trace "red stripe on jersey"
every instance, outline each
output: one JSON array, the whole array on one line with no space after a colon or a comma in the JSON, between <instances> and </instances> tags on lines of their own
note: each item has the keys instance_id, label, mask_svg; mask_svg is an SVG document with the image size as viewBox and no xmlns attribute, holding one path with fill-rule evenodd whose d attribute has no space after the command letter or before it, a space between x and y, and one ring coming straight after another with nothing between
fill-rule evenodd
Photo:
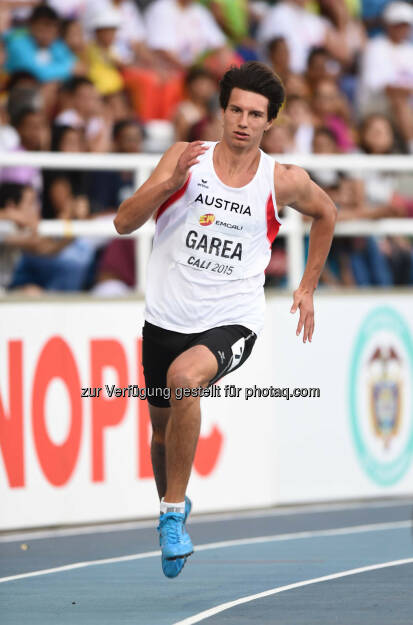
<instances>
[{"instance_id":1,"label":"red stripe on jersey","mask_svg":"<svg viewBox=\"0 0 413 625\"><path fill-rule=\"evenodd\" d=\"M156 222L159 218L167 209L169 207L183 196L188 186L190 181L191 175L189 175L186 181L183 186L171 195L158 209L155 220Z\"/></svg>"},{"instance_id":2,"label":"red stripe on jersey","mask_svg":"<svg viewBox=\"0 0 413 625\"><path fill-rule=\"evenodd\" d=\"M272 193L270 193L268 198L266 207L267 225L267 236L270 246L271 246L274 240L278 233L280 224L276 219L275 215L275 211L272 197Z\"/></svg>"}]
</instances>

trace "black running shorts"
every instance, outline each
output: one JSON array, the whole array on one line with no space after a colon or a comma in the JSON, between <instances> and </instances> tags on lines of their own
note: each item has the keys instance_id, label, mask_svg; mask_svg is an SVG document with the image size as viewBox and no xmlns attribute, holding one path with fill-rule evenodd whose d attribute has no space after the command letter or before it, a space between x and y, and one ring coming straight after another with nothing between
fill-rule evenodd
<instances>
[{"instance_id":1,"label":"black running shorts","mask_svg":"<svg viewBox=\"0 0 413 625\"><path fill-rule=\"evenodd\" d=\"M145 379L147 399L150 404L160 407L167 407L171 405L167 398L168 393L161 393L159 389L166 389L167 372L174 359L188 349L196 345L206 345L215 356L218 364L218 371L214 378L209 381L208 386L213 384L225 375L241 366L249 356L251 352L257 337L255 333L241 325L229 325L212 328L203 332L187 334L168 330L157 326L145 321L142 331L143 342L142 349L142 362Z\"/></svg>"}]
</instances>

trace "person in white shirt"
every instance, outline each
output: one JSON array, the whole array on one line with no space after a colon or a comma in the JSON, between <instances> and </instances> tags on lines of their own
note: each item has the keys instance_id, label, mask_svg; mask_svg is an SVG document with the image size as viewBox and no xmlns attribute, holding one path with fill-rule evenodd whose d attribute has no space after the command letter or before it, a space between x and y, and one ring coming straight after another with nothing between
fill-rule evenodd
<instances>
[{"instance_id":1,"label":"person in white shirt","mask_svg":"<svg viewBox=\"0 0 413 625\"><path fill-rule=\"evenodd\" d=\"M412 104L413 82L413 44L409 40L413 22L413 7L405 2L396 1L387 5L382 15L386 33L370 40L367 45L362 60L360 82L358 95L359 109L361 116L374 112L391 113L394 120L399 130L413 152L413 119Z\"/></svg>"},{"instance_id":2,"label":"person in white shirt","mask_svg":"<svg viewBox=\"0 0 413 625\"><path fill-rule=\"evenodd\" d=\"M184 69L194 63L203 54L210 51L215 51L226 48L226 37L215 21L212 15L206 8L192 0L155 0L146 11L145 17L147 32L147 42L149 47L162 53L166 59L180 69Z\"/></svg>"},{"instance_id":3,"label":"person in white shirt","mask_svg":"<svg viewBox=\"0 0 413 625\"><path fill-rule=\"evenodd\" d=\"M285 37L288 46L290 57L290 70L295 73L302 73L306 70L307 60L311 48L322 46L326 48L334 58L344 63L349 61L349 53L345 33L335 29L329 21L324 18L310 12L305 8L306 0L282 0L273 7L262 20L257 35L259 42L265 46L275 37Z\"/></svg>"},{"instance_id":4,"label":"person in white shirt","mask_svg":"<svg viewBox=\"0 0 413 625\"><path fill-rule=\"evenodd\" d=\"M119 26L116 31L116 34L113 46L113 51L118 59L125 65L140 63L150 66L156 65L156 57L148 48L146 42L146 30L143 18L136 4L133 0L87 0L82 18L82 22L86 32L93 39L93 24L96 19L96 15L100 15L104 12L111 11L117 12L119 16Z\"/></svg>"}]
</instances>

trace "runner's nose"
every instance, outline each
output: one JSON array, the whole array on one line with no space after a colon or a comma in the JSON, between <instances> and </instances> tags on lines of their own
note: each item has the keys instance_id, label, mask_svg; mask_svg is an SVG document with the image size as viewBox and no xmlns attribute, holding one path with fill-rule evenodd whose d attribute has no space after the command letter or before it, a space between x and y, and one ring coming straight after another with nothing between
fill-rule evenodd
<instances>
[{"instance_id":1,"label":"runner's nose","mask_svg":"<svg viewBox=\"0 0 413 625\"><path fill-rule=\"evenodd\" d=\"M246 112L244 112L242 116L242 117L239 122L239 126L242 128L246 128L248 124L248 113Z\"/></svg>"}]
</instances>

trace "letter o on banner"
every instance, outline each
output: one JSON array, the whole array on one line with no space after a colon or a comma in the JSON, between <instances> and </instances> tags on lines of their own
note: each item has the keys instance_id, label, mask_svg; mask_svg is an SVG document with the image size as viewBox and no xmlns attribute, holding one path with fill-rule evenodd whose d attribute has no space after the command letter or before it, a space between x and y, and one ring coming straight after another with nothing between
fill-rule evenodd
<instances>
[{"instance_id":1,"label":"letter o on banner","mask_svg":"<svg viewBox=\"0 0 413 625\"><path fill-rule=\"evenodd\" d=\"M41 468L48 481L55 486L62 486L68 481L75 467L79 453L82 425L81 384L75 360L69 345L60 337L52 337L44 346L39 357L34 377L32 393L32 419L35 447ZM47 430L45 416L45 398L49 384L55 378L60 378L66 386L70 397L71 409L71 417L69 434L63 444L55 444L50 438Z\"/></svg>"}]
</instances>

